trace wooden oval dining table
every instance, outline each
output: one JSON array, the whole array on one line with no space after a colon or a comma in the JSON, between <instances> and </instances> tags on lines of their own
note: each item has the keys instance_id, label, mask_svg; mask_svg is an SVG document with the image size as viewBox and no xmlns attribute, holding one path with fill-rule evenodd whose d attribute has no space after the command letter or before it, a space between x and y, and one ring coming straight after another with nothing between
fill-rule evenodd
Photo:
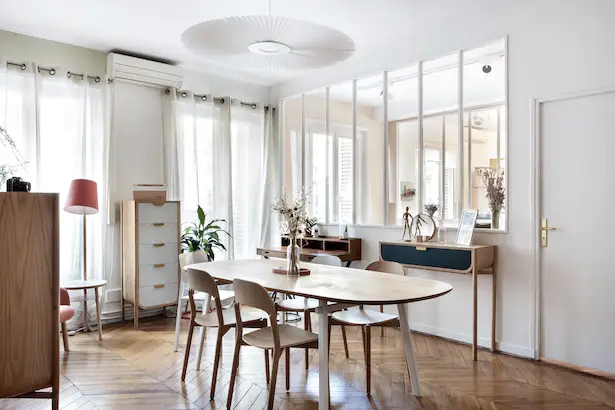
<instances>
[{"instance_id":1,"label":"wooden oval dining table","mask_svg":"<svg viewBox=\"0 0 615 410\"><path fill-rule=\"evenodd\" d=\"M223 284L230 284L237 278L256 282L268 290L290 295L302 296L319 300L318 340L319 358L319 410L329 409L329 367L327 314L332 311L339 310L342 305L397 305L408 368L413 394L420 397L420 389L410 334L408 304L442 296L452 291L452 286L445 282L350 268L305 263L301 263L301 267L310 269L311 274L307 276L289 276L272 272L274 268L283 268L286 261L279 259L252 259L248 260L215 261L190 265L184 267L206 272ZM330 304L327 302L336 302L341 305Z\"/></svg>"}]
</instances>

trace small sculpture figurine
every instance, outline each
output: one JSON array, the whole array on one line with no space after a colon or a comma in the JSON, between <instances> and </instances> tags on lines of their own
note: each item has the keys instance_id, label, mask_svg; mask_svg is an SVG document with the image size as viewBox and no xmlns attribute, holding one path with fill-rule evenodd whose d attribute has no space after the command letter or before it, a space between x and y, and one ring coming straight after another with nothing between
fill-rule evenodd
<instances>
[{"instance_id":1,"label":"small sculpture figurine","mask_svg":"<svg viewBox=\"0 0 615 410\"><path fill-rule=\"evenodd\" d=\"M409 207L406 207L406 211L404 213L402 217L404 222L404 229L402 237L402 240L406 240L406 232L408 235L408 240L411 240L410 223L411 219L412 221L412 216L409 212Z\"/></svg>"}]
</instances>

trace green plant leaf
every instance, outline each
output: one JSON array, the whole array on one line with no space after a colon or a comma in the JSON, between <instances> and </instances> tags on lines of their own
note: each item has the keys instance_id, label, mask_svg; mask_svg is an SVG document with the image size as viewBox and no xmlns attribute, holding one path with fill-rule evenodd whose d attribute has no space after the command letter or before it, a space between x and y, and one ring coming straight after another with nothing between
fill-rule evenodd
<instances>
[{"instance_id":1,"label":"green plant leaf","mask_svg":"<svg viewBox=\"0 0 615 410\"><path fill-rule=\"evenodd\" d=\"M204 211L200 205L198 205L197 210L198 219L200 224L203 225L204 225L205 221L206 213L205 215Z\"/></svg>"}]
</instances>

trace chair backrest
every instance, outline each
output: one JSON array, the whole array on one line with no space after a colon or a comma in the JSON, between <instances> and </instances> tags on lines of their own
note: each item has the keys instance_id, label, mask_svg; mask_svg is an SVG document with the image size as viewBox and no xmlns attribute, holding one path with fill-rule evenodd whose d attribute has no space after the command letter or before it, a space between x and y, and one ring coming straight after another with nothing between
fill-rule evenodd
<instances>
[{"instance_id":1,"label":"chair backrest","mask_svg":"<svg viewBox=\"0 0 615 410\"><path fill-rule=\"evenodd\" d=\"M342 261L339 257L331 255L321 255L314 257L310 262L312 263L324 265L335 266L341 267L342 265Z\"/></svg>"},{"instance_id":2,"label":"chair backrest","mask_svg":"<svg viewBox=\"0 0 615 410\"><path fill-rule=\"evenodd\" d=\"M366 269L367 270L401 275L405 275L405 271L402 265L396 262L384 261L376 261L378 262L373 262L368 265Z\"/></svg>"},{"instance_id":3,"label":"chair backrest","mask_svg":"<svg viewBox=\"0 0 615 410\"><path fill-rule=\"evenodd\" d=\"M195 251L193 252L187 252L179 254L179 260L180 268L183 272L184 267L188 265L197 263L208 262L209 260L206 253L203 251Z\"/></svg>"},{"instance_id":4,"label":"chair backrest","mask_svg":"<svg viewBox=\"0 0 615 410\"><path fill-rule=\"evenodd\" d=\"M195 319L197 310L195 301L194 300L194 292L204 292L210 295L214 300L215 308L215 312L218 318L219 327L225 324L222 313L222 306L217 285L214 279L206 272L189 268L185 274L185 279L189 287L189 299L191 316L191 320ZM204 303L203 310L203 314L209 313L209 308L207 305L208 298Z\"/></svg>"},{"instance_id":5,"label":"chair backrest","mask_svg":"<svg viewBox=\"0 0 615 410\"><path fill-rule=\"evenodd\" d=\"M277 312L275 306L268 293L262 286L254 282L238 279L233 280L233 286L235 294L235 302L236 324L237 335L242 335L243 326L242 324L240 307L244 305L262 310L268 314L273 337L274 345L276 350L280 350L280 340L277 322Z\"/></svg>"}]
</instances>

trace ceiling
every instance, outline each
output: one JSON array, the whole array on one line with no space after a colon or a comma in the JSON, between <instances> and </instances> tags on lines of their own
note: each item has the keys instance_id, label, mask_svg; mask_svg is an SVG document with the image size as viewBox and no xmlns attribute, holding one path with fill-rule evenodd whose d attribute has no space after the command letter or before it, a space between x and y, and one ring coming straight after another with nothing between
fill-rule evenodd
<instances>
[{"instance_id":1,"label":"ceiling","mask_svg":"<svg viewBox=\"0 0 615 410\"><path fill-rule=\"evenodd\" d=\"M63 0L21 0L17 1L3 0L0 4L0 29L36 37L72 44L105 52L114 51L126 52L175 63L189 69L264 85L271 85L295 78L310 75L310 71L275 73L265 73L240 67L228 68L189 51L181 42L181 35L186 29L200 22L231 16L247 16L268 14L268 0L86 0L79 2ZM385 51L383 45L396 44L404 33L409 31L413 24L424 20L429 13L443 12L434 8L425 8L422 0L271 0L271 14L303 20L333 28L347 34L355 43L356 51L344 64L355 65L373 59Z\"/></svg>"}]
</instances>

